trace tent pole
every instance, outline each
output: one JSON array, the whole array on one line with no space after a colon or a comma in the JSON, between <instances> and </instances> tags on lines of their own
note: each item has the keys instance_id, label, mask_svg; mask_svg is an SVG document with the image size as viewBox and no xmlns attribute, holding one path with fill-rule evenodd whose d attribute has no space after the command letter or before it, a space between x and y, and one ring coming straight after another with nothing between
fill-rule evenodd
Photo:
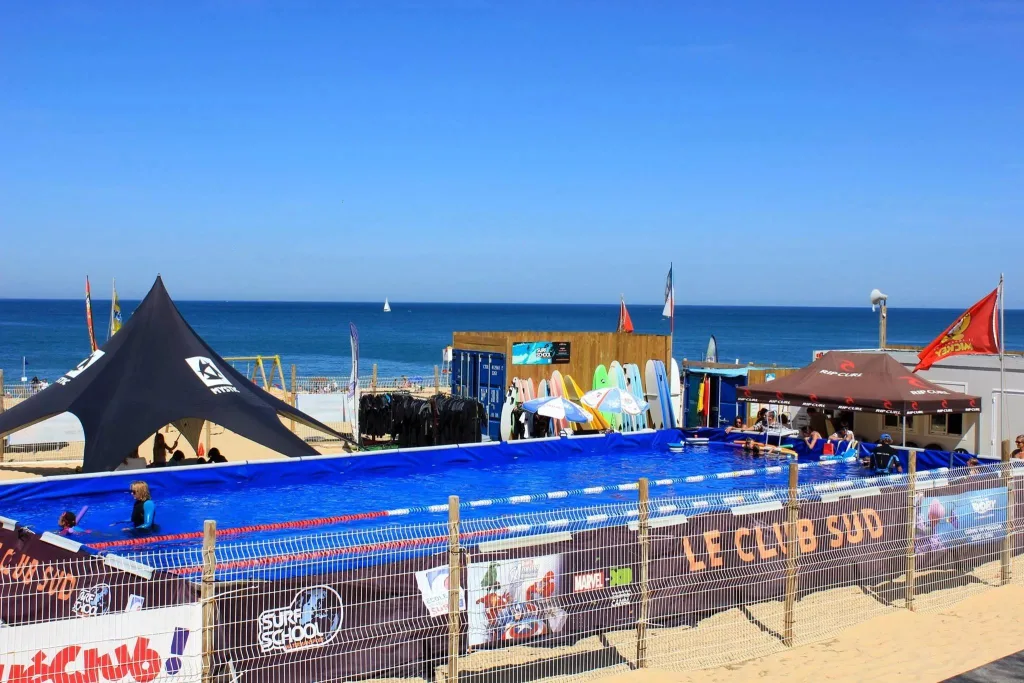
<instances>
[{"instance_id":1,"label":"tent pole","mask_svg":"<svg viewBox=\"0 0 1024 683\"><path fill-rule=\"evenodd\" d=\"M906 417L905 413L902 417L902 443L903 447L906 447Z\"/></svg>"}]
</instances>

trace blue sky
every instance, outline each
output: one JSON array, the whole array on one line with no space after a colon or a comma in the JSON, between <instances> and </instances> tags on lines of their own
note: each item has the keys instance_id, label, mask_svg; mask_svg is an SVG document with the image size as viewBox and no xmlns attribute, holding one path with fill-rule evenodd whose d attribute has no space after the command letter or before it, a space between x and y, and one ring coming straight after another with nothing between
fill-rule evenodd
<instances>
[{"instance_id":1,"label":"blue sky","mask_svg":"<svg viewBox=\"0 0 1024 683\"><path fill-rule=\"evenodd\" d=\"M863 305L872 286L889 292L895 306L960 306L978 300L1006 271L1008 306L1024 307L1024 2L716 2L222 2L3 3L0 7L0 297L79 297L86 272L98 285L116 276L125 296L142 296L158 271L178 298L587 302L658 302L668 261L675 261L679 303Z\"/></svg>"}]
</instances>

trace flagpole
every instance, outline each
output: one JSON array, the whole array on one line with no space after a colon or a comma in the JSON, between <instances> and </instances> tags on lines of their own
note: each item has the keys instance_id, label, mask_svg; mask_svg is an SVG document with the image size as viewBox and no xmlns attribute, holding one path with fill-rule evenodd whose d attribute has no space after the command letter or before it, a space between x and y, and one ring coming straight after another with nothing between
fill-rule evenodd
<instances>
[{"instance_id":1,"label":"flagpole","mask_svg":"<svg viewBox=\"0 0 1024 683\"><path fill-rule=\"evenodd\" d=\"M998 299L999 303L999 333L998 340L1000 372L1000 389L999 446L1001 450L1007 425L1008 415L1008 409L1006 397L1005 372L1005 325L1004 274L1000 275Z\"/></svg>"}]
</instances>

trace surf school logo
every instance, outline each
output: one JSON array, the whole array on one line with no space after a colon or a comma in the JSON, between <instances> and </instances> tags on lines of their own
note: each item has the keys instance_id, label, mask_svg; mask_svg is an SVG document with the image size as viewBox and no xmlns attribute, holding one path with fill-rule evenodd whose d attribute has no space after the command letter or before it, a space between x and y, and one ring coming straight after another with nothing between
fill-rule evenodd
<instances>
[{"instance_id":1,"label":"surf school logo","mask_svg":"<svg viewBox=\"0 0 1024 683\"><path fill-rule=\"evenodd\" d=\"M72 613L80 617L85 617L96 616L109 612L110 594L110 586L104 582L90 587L80 589L78 593L74 604L72 608Z\"/></svg>"},{"instance_id":2,"label":"surf school logo","mask_svg":"<svg viewBox=\"0 0 1024 683\"><path fill-rule=\"evenodd\" d=\"M102 350L97 350L88 357L82 361L74 368L55 381L58 384L65 385L78 376L83 372L93 365L105 355Z\"/></svg>"},{"instance_id":3,"label":"surf school logo","mask_svg":"<svg viewBox=\"0 0 1024 683\"><path fill-rule=\"evenodd\" d=\"M263 611L258 618L258 639L260 650L265 653L297 651L327 645L337 636L343 620L344 606L338 593L328 586L321 585L305 589L296 594L289 606Z\"/></svg>"},{"instance_id":4,"label":"surf school logo","mask_svg":"<svg viewBox=\"0 0 1024 683\"><path fill-rule=\"evenodd\" d=\"M234 387L230 381L216 366L212 360L206 357L191 357L184 360L200 380L215 394L238 393L238 389Z\"/></svg>"}]
</instances>

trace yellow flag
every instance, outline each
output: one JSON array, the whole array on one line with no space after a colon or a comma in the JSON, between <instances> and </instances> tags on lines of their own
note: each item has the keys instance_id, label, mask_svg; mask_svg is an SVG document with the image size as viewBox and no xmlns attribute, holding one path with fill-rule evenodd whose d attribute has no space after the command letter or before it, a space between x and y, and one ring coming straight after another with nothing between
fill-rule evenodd
<instances>
[{"instance_id":1,"label":"yellow flag","mask_svg":"<svg viewBox=\"0 0 1024 683\"><path fill-rule=\"evenodd\" d=\"M110 326L110 334L111 336L119 331L122 326L122 318L121 309L118 296L115 288L112 295L112 302Z\"/></svg>"}]
</instances>

